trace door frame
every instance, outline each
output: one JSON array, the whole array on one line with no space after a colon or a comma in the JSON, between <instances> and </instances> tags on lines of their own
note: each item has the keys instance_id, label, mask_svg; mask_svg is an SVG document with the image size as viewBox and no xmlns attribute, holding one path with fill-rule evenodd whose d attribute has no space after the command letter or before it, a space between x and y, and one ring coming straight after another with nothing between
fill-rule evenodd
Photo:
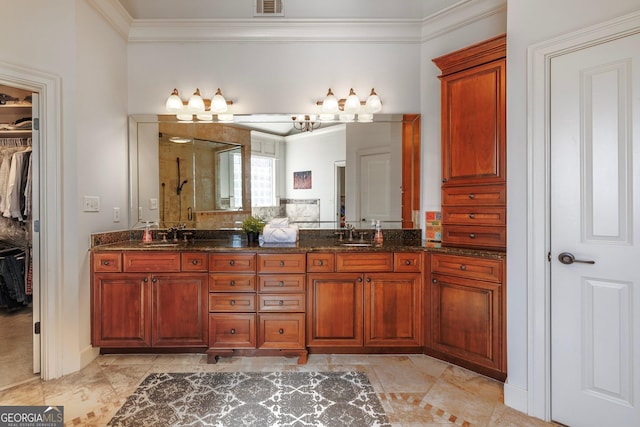
<instances>
[{"instance_id":1,"label":"door frame","mask_svg":"<svg viewBox=\"0 0 640 427\"><path fill-rule=\"evenodd\" d=\"M551 290L551 273L547 255L550 251L550 200L551 190L550 167L550 67L553 58L619 38L640 33L640 10L618 18L531 46L528 50L527 104L528 108L527 151L527 252L528 350L528 386L526 408L528 414L548 421L552 420L551 395Z\"/></svg>"},{"instance_id":2,"label":"door frame","mask_svg":"<svg viewBox=\"0 0 640 427\"><path fill-rule=\"evenodd\" d=\"M39 93L39 110L40 124L38 158L39 180L34 185L34 194L38 194L38 199L33 201L34 220L39 219L41 232L33 234L33 246L34 258L33 269L34 281L39 278L40 296L39 308L41 327L41 378L46 380L60 377L63 373L63 342L59 338L63 336L62 303L62 256L63 252L62 231L62 180L61 169L62 157L61 78L55 75L14 64L0 61L0 83Z\"/></svg>"}]
</instances>

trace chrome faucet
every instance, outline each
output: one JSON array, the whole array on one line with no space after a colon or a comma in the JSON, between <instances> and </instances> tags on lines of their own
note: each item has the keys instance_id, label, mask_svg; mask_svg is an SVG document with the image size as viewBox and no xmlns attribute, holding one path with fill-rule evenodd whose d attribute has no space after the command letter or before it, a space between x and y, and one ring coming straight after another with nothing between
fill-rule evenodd
<instances>
[{"instance_id":1,"label":"chrome faucet","mask_svg":"<svg viewBox=\"0 0 640 427\"><path fill-rule=\"evenodd\" d=\"M348 240L351 241L354 239L355 228L352 224L346 223L345 226L347 233Z\"/></svg>"}]
</instances>

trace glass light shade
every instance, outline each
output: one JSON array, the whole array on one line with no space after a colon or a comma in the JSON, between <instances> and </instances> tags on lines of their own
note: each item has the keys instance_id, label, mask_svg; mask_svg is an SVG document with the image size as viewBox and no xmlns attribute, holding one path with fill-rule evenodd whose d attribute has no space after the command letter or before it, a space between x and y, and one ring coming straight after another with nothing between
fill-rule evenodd
<instances>
[{"instance_id":1,"label":"glass light shade","mask_svg":"<svg viewBox=\"0 0 640 427\"><path fill-rule=\"evenodd\" d=\"M358 98L353 89L352 90L351 88L350 93L345 102L344 107L344 112L347 113L355 114L359 112L361 106L359 98Z\"/></svg>"},{"instance_id":2,"label":"glass light shade","mask_svg":"<svg viewBox=\"0 0 640 427\"><path fill-rule=\"evenodd\" d=\"M232 113L226 113L224 114L218 114L217 117L219 122L233 122L234 116Z\"/></svg>"},{"instance_id":3,"label":"glass light shade","mask_svg":"<svg viewBox=\"0 0 640 427\"><path fill-rule=\"evenodd\" d=\"M372 87L371 93L367 99L366 102L365 106L365 110L370 113L375 113L380 112L382 108L382 104L380 99L379 97L375 92L373 88Z\"/></svg>"},{"instance_id":4,"label":"glass light shade","mask_svg":"<svg viewBox=\"0 0 640 427\"><path fill-rule=\"evenodd\" d=\"M205 111L204 113L200 113L196 115L197 119L201 121L211 121L213 120L213 116L210 111Z\"/></svg>"},{"instance_id":5,"label":"glass light shade","mask_svg":"<svg viewBox=\"0 0 640 427\"><path fill-rule=\"evenodd\" d=\"M355 117L355 114L340 114L339 116L339 120L343 122L350 122L354 121Z\"/></svg>"},{"instance_id":6,"label":"glass light shade","mask_svg":"<svg viewBox=\"0 0 640 427\"><path fill-rule=\"evenodd\" d=\"M333 114L338 113L339 109L339 101L335 96L330 88L329 88L328 92L322 104L322 113Z\"/></svg>"},{"instance_id":7,"label":"glass light shade","mask_svg":"<svg viewBox=\"0 0 640 427\"><path fill-rule=\"evenodd\" d=\"M228 108L226 100L223 96L219 87L216 92L211 101L211 109L212 113L222 113L226 112Z\"/></svg>"},{"instance_id":8,"label":"glass light shade","mask_svg":"<svg viewBox=\"0 0 640 427\"><path fill-rule=\"evenodd\" d=\"M359 113L358 116L358 122L372 122L373 120L373 114L367 113Z\"/></svg>"},{"instance_id":9,"label":"glass light shade","mask_svg":"<svg viewBox=\"0 0 640 427\"><path fill-rule=\"evenodd\" d=\"M177 89L174 89L172 93L166 101L165 108L168 113L172 114L176 114L183 110L184 106L182 100L179 96Z\"/></svg>"},{"instance_id":10,"label":"glass light shade","mask_svg":"<svg viewBox=\"0 0 640 427\"><path fill-rule=\"evenodd\" d=\"M196 89L196 91L191 97L188 102L188 107L191 111L195 113L195 114L200 113L205 111L205 106L204 101L200 93L199 89Z\"/></svg>"},{"instance_id":11,"label":"glass light shade","mask_svg":"<svg viewBox=\"0 0 640 427\"><path fill-rule=\"evenodd\" d=\"M192 121L193 119L193 115L189 113L180 113L182 114L177 114L177 119L180 121Z\"/></svg>"}]
</instances>

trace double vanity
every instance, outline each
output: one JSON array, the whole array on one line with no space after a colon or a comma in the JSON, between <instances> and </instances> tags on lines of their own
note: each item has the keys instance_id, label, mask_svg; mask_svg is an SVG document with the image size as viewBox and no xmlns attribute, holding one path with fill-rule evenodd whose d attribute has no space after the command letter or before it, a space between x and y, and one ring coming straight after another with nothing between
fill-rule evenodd
<instances>
[{"instance_id":1,"label":"double vanity","mask_svg":"<svg viewBox=\"0 0 640 427\"><path fill-rule=\"evenodd\" d=\"M368 240L340 240L329 230L301 230L299 243L291 244L250 244L238 230L193 230L187 241L141 243L141 229L92 235L91 264L92 317L92 344L103 352L207 352L209 363L215 363L219 357L238 355L280 355L298 357L298 363L306 363L308 353L422 353L446 360L501 380L506 378L504 306L504 252L469 249L426 247L421 240L421 230L384 230L385 241L381 246L371 245Z\"/></svg>"}]
</instances>

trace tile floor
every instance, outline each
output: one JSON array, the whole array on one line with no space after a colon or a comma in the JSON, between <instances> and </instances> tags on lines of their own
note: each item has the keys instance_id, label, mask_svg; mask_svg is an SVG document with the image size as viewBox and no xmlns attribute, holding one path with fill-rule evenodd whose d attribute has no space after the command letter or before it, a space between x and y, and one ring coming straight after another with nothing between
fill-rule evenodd
<instances>
[{"instance_id":1,"label":"tile floor","mask_svg":"<svg viewBox=\"0 0 640 427\"><path fill-rule=\"evenodd\" d=\"M0 308L0 390L13 384L39 377L33 374L33 356L32 311L32 307L24 307L15 311L11 311L4 308Z\"/></svg>"},{"instance_id":2,"label":"tile floor","mask_svg":"<svg viewBox=\"0 0 640 427\"><path fill-rule=\"evenodd\" d=\"M503 384L466 370L423 355L310 355L307 365L297 365L295 358L273 357L241 357L221 358L217 364L206 364L206 355L189 354L185 355L101 355L81 371L50 381L35 380L0 392L0 405L64 405L65 426L104 426L148 373L155 372L314 370L321 371L359 370L366 372L384 407L393 426L492 426L554 426L503 406Z\"/></svg>"}]
</instances>

